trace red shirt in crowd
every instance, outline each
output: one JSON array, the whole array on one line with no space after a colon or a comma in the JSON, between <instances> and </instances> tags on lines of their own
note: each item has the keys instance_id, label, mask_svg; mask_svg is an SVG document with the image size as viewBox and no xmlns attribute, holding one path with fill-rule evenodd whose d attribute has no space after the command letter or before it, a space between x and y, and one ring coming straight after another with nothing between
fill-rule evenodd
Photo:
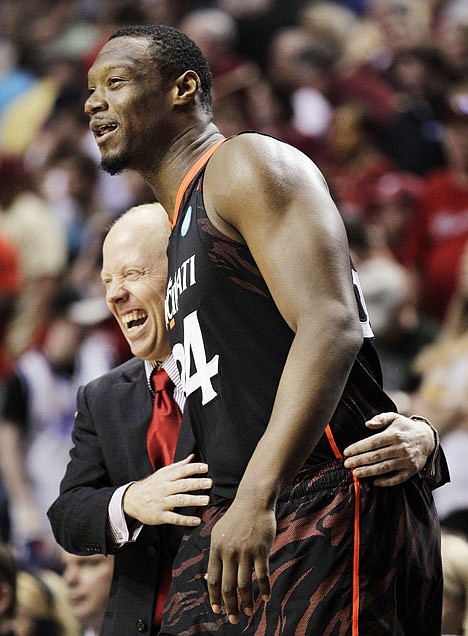
<instances>
[{"instance_id":1,"label":"red shirt in crowd","mask_svg":"<svg viewBox=\"0 0 468 636\"><path fill-rule=\"evenodd\" d=\"M468 241L468 187L457 184L452 174L446 171L434 172L426 181L421 198L421 209L408 233L404 260L406 265L415 265L422 275L422 309L430 316L440 321L443 317L449 301L456 287L461 258Z\"/></svg>"}]
</instances>

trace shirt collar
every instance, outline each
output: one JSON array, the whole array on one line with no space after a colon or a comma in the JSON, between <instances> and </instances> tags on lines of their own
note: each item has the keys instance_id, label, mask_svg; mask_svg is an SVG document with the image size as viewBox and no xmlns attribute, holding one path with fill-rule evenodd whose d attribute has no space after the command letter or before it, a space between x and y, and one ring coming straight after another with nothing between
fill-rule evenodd
<instances>
[{"instance_id":1,"label":"shirt collar","mask_svg":"<svg viewBox=\"0 0 468 636\"><path fill-rule=\"evenodd\" d=\"M158 361L154 361L144 360L145 371L148 384L150 385L151 377L154 371L160 368L162 368L162 363Z\"/></svg>"},{"instance_id":2,"label":"shirt collar","mask_svg":"<svg viewBox=\"0 0 468 636\"><path fill-rule=\"evenodd\" d=\"M171 353L163 362L159 361L152 361L144 360L145 369L148 386L153 393L151 381L151 377L154 372L159 369L164 369L170 378L177 387L181 387L181 380L176 361Z\"/></svg>"}]
</instances>

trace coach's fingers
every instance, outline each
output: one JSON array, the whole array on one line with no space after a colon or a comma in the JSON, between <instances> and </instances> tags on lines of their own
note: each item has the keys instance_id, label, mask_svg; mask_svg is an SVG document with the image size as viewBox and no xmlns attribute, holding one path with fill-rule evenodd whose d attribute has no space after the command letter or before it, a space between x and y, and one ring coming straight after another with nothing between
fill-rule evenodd
<instances>
[{"instance_id":1,"label":"coach's fingers","mask_svg":"<svg viewBox=\"0 0 468 636\"><path fill-rule=\"evenodd\" d=\"M189 515L185 515L171 511L167 511L162 514L162 523L167 524L183 527L194 527L200 525L201 519L195 516Z\"/></svg>"},{"instance_id":2,"label":"coach's fingers","mask_svg":"<svg viewBox=\"0 0 468 636\"><path fill-rule=\"evenodd\" d=\"M189 459L194 457L192 455L180 461L161 468L155 472L156 476L158 474L170 475L174 479L184 478L199 474L208 473L208 465L203 462L193 462Z\"/></svg>"},{"instance_id":3,"label":"coach's fingers","mask_svg":"<svg viewBox=\"0 0 468 636\"><path fill-rule=\"evenodd\" d=\"M212 480L207 477L200 478L190 477L185 477L187 478L178 479L168 482L167 485L168 494L184 493L188 492L192 492L200 490L209 490L212 486Z\"/></svg>"},{"instance_id":4,"label":"coach's fingers","mask_svg":"<svg viewBox=\"0 0 468 636\"><path fill-rule=\"evenodd\" d=\"M371 476L383 472L387 472L381 470L384 463L388 463L394 461L399 461L403 453L397 448L391 447L388 447L361 453L355 456L349 457L345 460L344 465L346 468L360 470L366 470L370 469L376 472L360 475L363 476ZM360 476L357 472L355 476ZM379 468L375 470L377 466Z\"/></svg>"},{"instance_id":5,"label":"coach's fingers","mask_svg":"<svg viewBox=\"0 0 468 636\"><path fill-rule=\"evenodd\" d=\"M394 475L386 477L380 477L373 480L373 485L380 487L384 487L395 486L403 483L407 481L413 474L408 471L401 470L395 473Z\"/></svg>"},{"instance_id":6,"label":"coach's fingers","mask_svg":"<svg viewBox=\"0 0 468 636\"><path fill-rule=\"evenodd\" d=\"M386 431L384 431L358 441L350 445L344 449L343 454L345 458L355 461L357 459L362 462L362 458L369 459L368 454L372 452L381 452L394 445L394 441L391 434Z\"/></svg>"},{"instance_id":7,"label":"coach's fingers","mask_svg":"<svg viewBox=\"0 0 468 636\"><path fill-rule=\"evenodd\" d=\"M392 424L400 417L398 413L392 412L386 412L377 414L368 420L365 423L368 428L382 428L390 426Z\"/></svg>"},{"instance_id":8,"label":"coach's fingers","mask_svg":"<svg viewBox=\"0 0 468 636\"><path fill-rule=\"evenodd\" d=\"M190 507L195 506L197 507L202 506L206 506L209 504L210 500L209 496L205 495L193 495L189 494L175 493L177 494L170 495L165 498L165 506L167 510L171 511L175 508Z\"/></svg>"}]
</instances>

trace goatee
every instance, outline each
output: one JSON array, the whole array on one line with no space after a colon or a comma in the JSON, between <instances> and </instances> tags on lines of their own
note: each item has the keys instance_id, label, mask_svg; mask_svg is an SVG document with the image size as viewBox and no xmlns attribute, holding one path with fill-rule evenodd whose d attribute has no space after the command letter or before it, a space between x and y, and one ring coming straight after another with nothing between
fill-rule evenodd
<instances>
[{"instance_id":1,"label":"goatee","mask_svg":"<svg viewBox=\"0 0 468 636\"><path fill-rule=\"evenodd\" d=\"M125 157L114 157L112 158L102 158L100 166L103 170L111 175L121 174L127 166L127 161Z\"/></svg>"}]
</instances>

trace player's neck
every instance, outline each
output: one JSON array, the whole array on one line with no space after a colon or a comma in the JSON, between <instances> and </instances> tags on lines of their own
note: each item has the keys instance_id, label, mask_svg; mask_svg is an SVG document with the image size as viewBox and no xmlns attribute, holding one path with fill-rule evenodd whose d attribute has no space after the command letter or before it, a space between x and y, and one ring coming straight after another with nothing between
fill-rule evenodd
<instances>
[{"instance_id":1,"label":"player's neck","mask_svg":"<svg viewBox=\"0 0 468 636\"><path fill-rule=\"evenodd\" d=\"M156 198L168 213L169 219L173 219L177 193L182 182L187 174L200 157L214 144L223 138L217 127L211 123L201 131L196 129L188 130L176 140L164 159L158 171L149 176L145 175L146 180L152 188Z\"/></svg>"}]
</instances>

